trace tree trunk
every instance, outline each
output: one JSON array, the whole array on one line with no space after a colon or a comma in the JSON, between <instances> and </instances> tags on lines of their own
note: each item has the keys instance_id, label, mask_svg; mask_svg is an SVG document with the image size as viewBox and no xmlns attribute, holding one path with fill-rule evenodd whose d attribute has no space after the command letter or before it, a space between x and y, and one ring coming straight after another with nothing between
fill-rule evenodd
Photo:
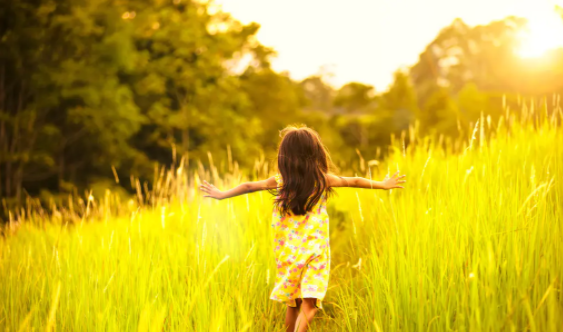
<instances>
[{"instance_id":1,"label":"tree trunk","mask_svg":"<svg viewBox=\"0 0 563 332\"><path fill-rule=\"evenodd\" d=\"M64 161L65 163L64 154L64 150L61 150L59 156L58 176L58 188L59 192L62 191L63 187L62 189L61 186L64 180Z\"/></svg>"},{"instance_id":2,"label":"tree trunk","mask_svg":"<svg viewBox=\"0 0 563 332\"><path fill-rule=\"evenodd\" d=\"M5 121L3 118L0 122L0 197L1 199L3 190L2 183L2 169L1 167L5 154L6 149L7 151L6 138ZM0 69L0 112L5 112L5 67L3 64Z\"/></svg>"}]
</instances>

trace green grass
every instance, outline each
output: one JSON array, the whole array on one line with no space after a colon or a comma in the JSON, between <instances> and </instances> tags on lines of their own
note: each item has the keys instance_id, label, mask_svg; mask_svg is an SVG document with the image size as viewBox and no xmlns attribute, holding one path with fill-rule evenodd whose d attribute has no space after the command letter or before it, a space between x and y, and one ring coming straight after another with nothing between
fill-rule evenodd
<instances>
[{"instance_id":1,"label":"green grass","mask_svg":"<svg viewBox=\"0 0 563 332\"><path fill-rule=\"evenodd\" d=\"M563 331L563 134L560 127L546 120L515 120L514 115L509 122L501 119L498 126L481 120L474 133L475 138L455 141L416 138L405 148L399 141L387 164L371 168L374 177L380 178L399 167L408 177L406 189L389 191L342 189L329 201L332 259L330 283L323 310L315 319L313 331ZM10 331L24 330L95 331L165 330L184 331L283 331L284 305L268 300L275 276L271 229L271 197L266 191L223 201L204 200L195 194L196 175L187 187L185 174L178 172L171 180L161 175L151 197L143 197L150 207L137 207L135 202L119 204L112 195L62 208L52 207L48 218L45 211L29 208L13 215L25 220L6 229L7 235L0 240L0 326ZM230 185L242 180L236 168L224 181ZM197 172L201 177L216 177L214 168Z\"/></svg>"}]
</instances>

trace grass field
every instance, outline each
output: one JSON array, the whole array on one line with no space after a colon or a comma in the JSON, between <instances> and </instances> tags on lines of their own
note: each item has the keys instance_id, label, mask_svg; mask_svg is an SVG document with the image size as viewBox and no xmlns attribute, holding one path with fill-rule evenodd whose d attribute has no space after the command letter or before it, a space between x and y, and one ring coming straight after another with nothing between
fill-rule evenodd
<instances>
[{"instance_id":1,"label":"grass field","mask_svg":"<svg viewBox=\"0 0 563 332\"><path fill-rule=\"evenodd\" d=\"M455 141L415 137L415 132L406 133L412 144L405 147L398 138L392 156L379 166L363 167L365 175L380 178L398 168L409 177L404 191L339 190L329 203L332 258L330 285L324 304L313 325L313 331L563 331L563 133L560 126L562 118L560 109L549 116L527 112L492 123L484 118L462 139ZM136 201L119 203L111 193L61 208L42 209L29 207L16 213L0 239L0 328L9 331L45 330L72 331L283 331L284 305L268 300L275 276L271 231L271 194L263 192L221 201L202 200L195 192L197 176L186 176L182 169L162 175L150 198L140 187L146 206L138 206ZM220 187L244 180L235 169L221 181L214 180ZM199 176L214 179L215 170L199 169Z\"/></svg>"}]
</instances>

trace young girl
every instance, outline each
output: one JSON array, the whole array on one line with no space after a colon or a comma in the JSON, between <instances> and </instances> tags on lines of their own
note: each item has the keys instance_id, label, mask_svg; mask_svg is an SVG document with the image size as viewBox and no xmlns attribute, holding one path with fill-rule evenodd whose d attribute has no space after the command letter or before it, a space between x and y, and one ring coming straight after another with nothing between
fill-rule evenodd
<instances>
[{"instance_id":1,"label":"young girl","mask_svg":"<svg viewBox=\"0 0 563 332\"><path fill-rule=\"evenodd\" d=\"M205 181L199 188L206 193L205 197L223 199L262 190L276 190L277 195L274 202L273 221L272 225L274 232L274 250L277 266L276 283L269 299L287 303L285 326L287 332L306 331L318 308L322 309L322 300L325 296L328 285L330 266L329 225L326 207L328 197L332 192L332 187L349 187L375 189L385 189L404 188L399 185L405 182L404 176L398 176L398 172L380 182L358 177L341 177L329 174L330 157L319 136L315 131L305 126L296 127L290 126L281 131L281 140L278 152L278 174L265 180L245 183L224 192Z\"/></svg>"}]
</instances>

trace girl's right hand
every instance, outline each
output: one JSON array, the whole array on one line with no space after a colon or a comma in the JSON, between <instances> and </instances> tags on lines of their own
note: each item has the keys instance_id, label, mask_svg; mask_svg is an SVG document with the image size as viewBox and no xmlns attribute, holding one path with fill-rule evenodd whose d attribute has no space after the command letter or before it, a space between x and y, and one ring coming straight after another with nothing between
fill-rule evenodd
<instances>
[{"instance_id":1,"label":"girl's right hand","mask_svg":"<svg viewBox=\"0 0 563 332\"><path fill-rule=\"evenodd\" d=\"M406 182L406 180L400 180L406 177L406 175L398 176L399 175L399 171L397 171L391 178L387 175L383 181L384 189L388 190L391 189L399 188L403 189L405 187L398 185Z\"/></svg>"},{"instance_id":2,"label":"girl's right hand","mask_svg":"<svg viewBox=\"0 0 563 332\"><path fill-rule=\"evenodd\" d=\"M204 197L209 197L214 198L219 200L223 199L223 192L217 188L213 185L204 180L202 184L199 187L200 190L208 194L203 196Z\"/></svg>"}]
</instances>

